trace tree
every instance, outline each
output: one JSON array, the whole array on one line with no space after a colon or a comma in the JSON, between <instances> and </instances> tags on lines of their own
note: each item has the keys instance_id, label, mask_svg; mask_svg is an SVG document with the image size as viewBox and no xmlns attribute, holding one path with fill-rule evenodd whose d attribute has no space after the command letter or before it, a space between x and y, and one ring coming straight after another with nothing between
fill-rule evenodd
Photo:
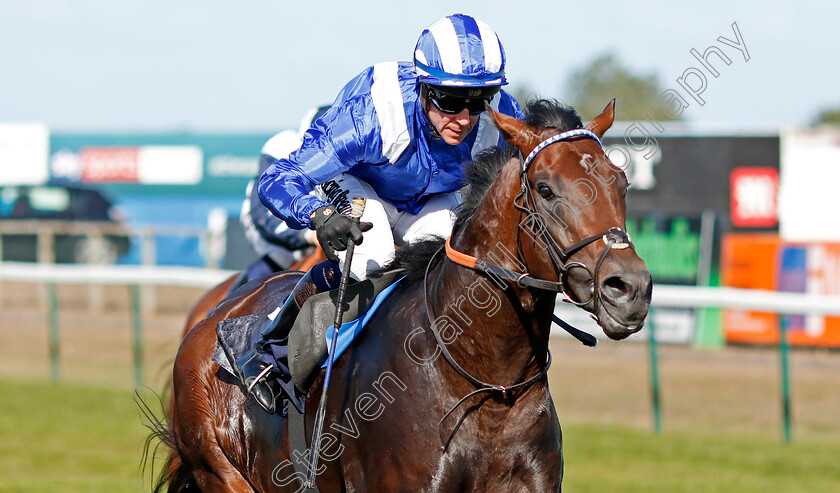
<instances>
[{"instance_id":1,"label":"tree","mask_svg":"<svg viewBox=\"0 0 840 493\"><path fill-rule=\"evenodd\" d=\"M524 107L530 100L536 97L536 92L528 83L521 83L520 84L509 86L511 87L504 90L516 99L518 103Z\"/></svg>"},{"instance_id":2,"label":"tree","mask_svg":"<svg viewBox=\"0 0 840 493\"><path fill-rule=\"evenodd\" d=\"M611 99L616 98L616 119L628 121L643 120L647 119L644 115L656 102L662 91L655 74L635 74L621 64L616 55L607 52L571 74L566 82L567 94L566 100L576 108L583 119L588 120L601 113ZM656 112L656 120L675 120L661 110Z\"/></svg>"},{"instance_id":3,"label":"tree","mask_svg":"<svg viewBox=\"0 0 840 493\"><path fill-rule=\"evenodd\" d=\"M840 125L840 106L833 106L835 107L825 108L819 111L814 121L814 125L832 125L836 126Z\"/></svg>"}]
</instances>

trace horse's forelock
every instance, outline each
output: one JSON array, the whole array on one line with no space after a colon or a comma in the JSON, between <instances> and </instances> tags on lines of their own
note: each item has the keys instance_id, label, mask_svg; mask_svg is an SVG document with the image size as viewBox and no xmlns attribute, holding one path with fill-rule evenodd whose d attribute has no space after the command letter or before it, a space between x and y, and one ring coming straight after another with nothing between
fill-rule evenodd
<instances>
[{"instance_id":1,"label":"horse's forelock","mask_svg":"<svg viewBox=\"0 0 840 493\"><path fill-rule=\"evenodd\" d=\"M565 105L555 100L542 99L529 102L526 108L524 121L528 124L534 127L543 127L556 128L562 132L583 127L583 125L580 117L574 108Z\"/></svg>"}]
</instances>

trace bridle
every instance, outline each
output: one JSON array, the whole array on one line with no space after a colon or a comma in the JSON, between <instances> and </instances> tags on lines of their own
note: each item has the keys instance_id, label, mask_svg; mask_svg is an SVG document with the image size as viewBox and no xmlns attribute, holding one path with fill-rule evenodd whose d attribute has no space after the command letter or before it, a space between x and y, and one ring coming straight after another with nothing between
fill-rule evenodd
<instances>
[{"instance_id":1,"label":"bridle","mask_svg":"<svg viewBox=\"0 0 840 493\"><path fill-rule=\"evenodd\" d=\"M566 295L566 301L579 306L584 306L593 302L593 312L597 311L601 293L598 278L601 266L607 255L613 249L634 248L629 235L620 227L612 227L605 232L587 237L565 248L555 241L548 231L542 215L537 210L534 192L527 175L530 165L541 150L557 142L586 138L593 139L602 147L602 143L597 135L586 129L575 129L544 139L524 160L520 150L520 193L513 199L516 212L513 223L517 252L517 260L521 266L525 266L520 234L516 230L531 229L525 234L534 233L546 248L552 263L559 274L559 281L552 281L535 278L526 271L517 272L459 252L453 249L449 238L445 246L448 259L460 265L511 281L521 288L532 288ZM568 273L574 268L582 268L591 273L590 296L587 300L574 301L569 295ZM592 271L585 263L571 260L572 256L600 238L605 245Z\"/></svg>"},{"instance_id":2,"label":"bridle","mask_svg":"<svg viewBox=\"0 0 840 493\"><path fill-rule=\"evenodd\" d=\"M471 375L456 362L449 352L436 325L428 294L428 279L431 266L441 250L445 249L447 258L459 265L510 281L520 288L531 288L556 293L565 293L568 301L578 306L583 306L593 302L593 313L597 312L601 292L598 283L598 274L605 258L612 249L634 248L628 234L619 227L612 227L606 232L585 238L565 249L552 238L544 224L542 216L536 209L536 199L527 175L530 165L539 152L554 143L585 138L593 139L603 148L600 138L588 129L573 129L545 139L524 159L520 150L519 158L521 163L519 176L521 186L519 194L514 198L515 215L514 220L514 234L516 238L517 256L520 265L525 266L520 236L516 230L523 230L528 223L520 220L525 214L535 227L540 240L546 245L549 256L559 276L558 282L535 278L526 271L517 272L455 250L451 245L451 237L447 239L445 245L429 259L424 278L424 291L427 314L437 346L448 363L461 375L478 388L462 398L441 418L440 423L458 407L470 397L481 392L500 393L503 397L513 390L526 388L545 377L552 360L548 351L545 364L536 375L524 381L508 386L487 383ZM573 268L589 269L584 263L570 260L572 256L601 238L605 245L591 273L590 298L584 301L575 301L569 296L568 273ZM559 321L563 327L568 330L566 322Z\"/></svg>"},{"instance_id":3,"label":"bridle","mask_svg":"<svg viewBox=\"0 0 840 493\"><path fill-rule=\"evenodd\" d=\"M601 266L608 253L613 249L634 248L629 235L619 227L611 227L605 232L587 237L568 247L564 248L550 235L542 214L537 211L534 191L527 176L530 165L539 153L550 145L559 142L587 138L595 140L603 150L603 145L599 137L588 129L575 129L549 137L536 146L524 160L520 150L520 192L514 199L516 214L514 221L514 228L524 229L526 224L531 224L532 231L536 233L548 252L550 258L559 276L559 281L549 290L566 294L566 301L581 307L593 302L592 311L596 313L601 296L598 278ZM569 295L568 273L574 268L582 268L591 274L590 299L574 301ZM596 263L595 268L591 271L583 262L571 261L571 257L598 239L602 239L605 245ZM517 241L517 255L521 265L524 265L521 242L521 235L515 234ZM524 214L528 218L524 221L519 220ZM533 286L539 290L541 286Z\"/></svg>"}]
</instances>

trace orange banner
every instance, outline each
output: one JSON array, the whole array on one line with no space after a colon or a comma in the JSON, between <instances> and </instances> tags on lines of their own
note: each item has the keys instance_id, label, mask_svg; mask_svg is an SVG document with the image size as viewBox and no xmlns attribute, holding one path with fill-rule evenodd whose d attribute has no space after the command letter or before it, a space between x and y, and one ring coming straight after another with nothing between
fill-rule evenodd
<instances>
[{"instance_id":1,"label":"orange banner","mask_svg":"<svg viewBox=\"0 0 840 493\"><path fill-rule=\"evenodd\" d=\"M840 296L840 244L819 243L799 244L785 244L777 235L757 234L728 234L723 237L721 272L723 285L733 287L749 289L763 289ZM840 347L840 318L808 315L788 315L730 310L723 310L723 333L728 343L745 344L774 345L779 343L780 324L784 323L789 333L789 342L796 346Z\"/></svg>"}]
</instances>

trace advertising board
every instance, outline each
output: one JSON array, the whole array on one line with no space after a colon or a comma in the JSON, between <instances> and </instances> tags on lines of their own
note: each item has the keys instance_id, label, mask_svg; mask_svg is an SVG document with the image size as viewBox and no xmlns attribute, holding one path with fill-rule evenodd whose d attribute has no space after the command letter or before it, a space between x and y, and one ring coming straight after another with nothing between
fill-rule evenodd
<instances>
[{"instance_id":1,"label":"advertising board","mask_svg":"<svg viewBox=\"0 0 840 493\"><path fill-rule=\"evenodd\" d=\"M723 285L748 289L761 289L835 296L840 295L840 243L786 243L778 235L734 234L724 235L721 271ZM726 342L741 344L774 345L779 343L780 326L784 323L789 335L789 342L796 346L840 347L840 318L815 315L787 315L729 310L724 310L722 324Z\"/></svg>"},{"instance_id":2,"label":"advertising board","mask_svg":"<svg viewBox=\"0 0 840 493\"><path fill-rule=\"evenodd\" d=\"M48 164L49 160L50 140L49 130L46 125L34 123L30 124L25 123L21 124L0 124L0 185L19 185L30 184L34 185L46 183L49 178L49 171Z\"/></svg>"},{"instance_id":3,"label":"advertising board","mask_svg":"<svg viewBox=\"0 0 840 493\"><path fill-rule=\"evenodd\" d=\"M201 149L195 146L142 146L140 147L85 147L80 150L78 163L80 168L79 173L82 183L98 184L107 183L173 184L178 185L195 185L201 181L203 172L203 161Z\"/></svg>"}]
</instances>

